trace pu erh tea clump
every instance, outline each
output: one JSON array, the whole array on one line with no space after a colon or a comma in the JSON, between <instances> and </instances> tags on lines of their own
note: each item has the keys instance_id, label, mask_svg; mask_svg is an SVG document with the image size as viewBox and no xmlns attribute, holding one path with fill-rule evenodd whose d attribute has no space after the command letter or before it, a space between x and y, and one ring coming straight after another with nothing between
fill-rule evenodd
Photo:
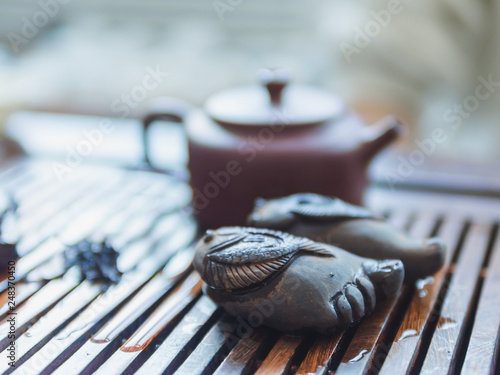
<instances>
[{"instance_id":1,"label":"pu erh tea clump","mask_svg":"<svg viewBox=\"0 0 500 375\"><path fill-rule=\"evenodd\" d=\"M359 323L360 319L373 311L377 301L395 296L400 289L404 276L403 264L398 260L370 260L351 254L336 247L278 231L263 229L236 227L228 227L213 231L208 231L196 246L194 266L207 285L205 289L206 294L230 314L248 319L264 305L269 313L262 315L262 324L287 332L299 332L305 330L313 330L323 333L331 333Z\"/></svg>"},{"instance_id":2,"label":"pu erh tea clump","mask_svg":"<svg viewBox=\"0 0 500 375\"><path fill-rule=\"evenodd\" d=\"M117 263L118 253L110 245L105 242L96 242L84 240L69 247L65 250L65 268L68 269L74 266L78 267L83 278L91 282L97 283L101 283L106 286L118 283L121 279L121 274L117 267Z\"/></svg>"}]
</instances>

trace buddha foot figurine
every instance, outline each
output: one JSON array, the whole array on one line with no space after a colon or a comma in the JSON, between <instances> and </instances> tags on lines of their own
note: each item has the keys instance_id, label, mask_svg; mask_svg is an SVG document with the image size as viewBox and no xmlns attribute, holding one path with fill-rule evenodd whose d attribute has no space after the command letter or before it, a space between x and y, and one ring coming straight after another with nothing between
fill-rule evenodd
<instances>
[{"instance_id":1,"label":"buddha foot figurine","mask_svg":"<svg viewBox=\"0 0 500 375\"><path fill-rule=\"evenodd\" d=\"M295 235L309 238L315 241L322 242L337 246L356 255L376 259L399 259L403 262L405 269L405 281L409 282L436 273L444 264L445 246L439 238L423 239L413 239L393 226L381 217L376 216L367 209L349 204L339 199L313 194L296 194L291 196L277 199L266 200L262 199L257 200L253 211L248 218L248 225L255 227L267 228L283 230Z\"/></svg>"},{"instance_id":2,"label":"buddha foot figurine","mask_svg":"<svg viewBox=\"0 0 500 375\"><path fill-rule=\"evenodd\" d=\"M371 313L379 300L393 297L398 293L404 278L403 264L398 260L385 260L377 261L356 256L333 246L319 243L278 231L263 229L236 227L227 227L213 231L209 230L196 246L194 266L206 284L205 293L231 315L243 317L254 327L264 325L286 332L299 332L311 329L326 334L345 329L358 323L362 317Z\"/></svg>"}]
</instances>

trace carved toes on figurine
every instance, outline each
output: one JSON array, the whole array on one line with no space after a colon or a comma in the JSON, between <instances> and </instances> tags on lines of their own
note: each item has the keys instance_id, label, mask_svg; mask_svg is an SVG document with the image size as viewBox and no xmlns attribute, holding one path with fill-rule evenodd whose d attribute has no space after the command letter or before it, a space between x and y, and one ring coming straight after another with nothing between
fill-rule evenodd
<instances>
[{"instance_id":1,"label":"carved toes on figurine","mask_svg":"<svg viewBox=\"0 0 500 375\"><path fill-rule=\"evenodd\" d=\"M265 325L285 332L296 332L311 330L327 334L355 325L365 316L372 312L378 300L394 297L400 289L404 276L404 268L400 260L387 260L377 261L363 258L346 252L338 248L277 231L253 228L229 227L208 232L196 247L194 266L206 284L205 293L232 315L244 317L253 326Z\"/></svg>"},{"instance_id":2,"label":"carved toes on figurine","mask_svg":"<svg viewBox=\"0 0 500 375\"><path fill-rule=\"evenodd\" d=\"M381 217L377 216L367 209L349 204L337 198L332 198L315 194L304 193L282 198L268 200L260 199L256 201L254 209L248 218L248 224L255 227L277 229L285 231L295 235L309 238L315 241L322 242L337 246L356 255L376 259L400 259L405 267L405 281L410 282L435 273L443 266L445 255L445 245L439 238L423 239L416 239L409 236L389 223Z\"/></svg>"}]
</instances>

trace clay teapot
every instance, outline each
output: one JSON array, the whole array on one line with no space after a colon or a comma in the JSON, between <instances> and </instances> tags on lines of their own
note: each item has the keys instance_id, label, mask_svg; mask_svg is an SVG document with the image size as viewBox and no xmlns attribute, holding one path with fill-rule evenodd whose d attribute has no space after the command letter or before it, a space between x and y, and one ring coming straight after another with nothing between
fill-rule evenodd
<instances>
[{"instance_id":1,"label":"clay teapot","mask_svg":"<svg viewBox=\"0 0 500 375\"><path fill-rule=\"evenodd\" d=\"M285 196L300 192L308 192L338 197L353 204L361 204L364 187L367 183L367 167L372 158L398 136L400 127L398 121L391 117L386 117L376 124L368 126L355 116L347 111L341 100L333 94L317 88L290 83L289 74L283 70L263 70L259 72L260 85L233 88L215 94L208 98L203 108L193 108L184 102L170 99L158 100L143 120L145 159L149 163L147 130L152 122L158 120L168 120L184 124L188 145L190 184L193 190L193 207L201 223L208 228L232 225L243 225L256 197L269 198Z\"/></svg>"}]
</instances>

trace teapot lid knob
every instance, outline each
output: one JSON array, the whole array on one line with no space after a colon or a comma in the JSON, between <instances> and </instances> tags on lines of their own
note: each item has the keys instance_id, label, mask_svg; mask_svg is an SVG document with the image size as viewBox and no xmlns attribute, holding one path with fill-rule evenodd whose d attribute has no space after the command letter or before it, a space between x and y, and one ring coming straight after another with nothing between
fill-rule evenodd
<instances>
[{"instance_id":1,"label":"teapot lid knob","mask_svg":"<svg viewBox=\"0 0 500 375\"><path fill-rule=\"evenodd\" d=\"M260 79L261 84L265 86L268 92L271 103L275 105L280 105L282 98L282 93L285 87L290 81L290 75L288 71L283 69L261 69L258 73L259 81Z\"/></svg>"},{"instance_id":2,"label":"teapot lid knob","mask_svg":"<svg viewBox=\"0 0 500 375\"><path fill-rule=\"evenodd\" d=\"M226 90L212 95L205 104L206 113L212 119L226 126L267 126L280 121L289 126L300 126L324 123L343 113L344 105L339 98L318 88L289 83L292 75L285 69L263 69L258 71L259 85L244 86Z\"/></svg>"}]
</instances>

